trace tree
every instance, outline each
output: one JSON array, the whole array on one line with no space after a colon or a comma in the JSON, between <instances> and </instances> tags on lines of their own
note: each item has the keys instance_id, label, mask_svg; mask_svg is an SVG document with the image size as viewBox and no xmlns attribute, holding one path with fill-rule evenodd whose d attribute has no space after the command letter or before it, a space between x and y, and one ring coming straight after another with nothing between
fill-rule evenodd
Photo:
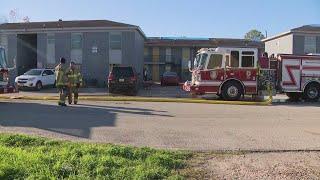
<instances>
[{"instance_id":1,"label":"tree","mask_svg":"<svg viewBox=\"0 0 320 180\"><path fill-rule=\"evenodd\" d=\"M16 23L18 19L19 14L17 9L12 9L11 11L10 9L9 16L9 22L12 23Z\"/></svg>"},{"instance_id":2,"label":"tree","mask_svg":"<svg viewBox=\"0 0 320 180\"><path fill-rule=\"evenodd\" d=\"M25 23L29 23L30 22L30 18L27 16L26 16L21 20Z\"/></svg>"},{"instance_id":3,"label":"tree","mask_svg":"<svg viewBox=\"0 0 320 180\"><path fill-rule=\"evenodd\" d=\"M259 31L255 29L254 29L252 30L251 30L245 34L244 38L247 39L255 41L260 41L266 37Z\"/></svg>"},{"instance_id":4,"label":"tree","mask_svg":"<svg viewBox=\"0 0 320 180\"><path fill-rule=\"evenodd\" d=\"M19 9L13 9L9 11L8 15L0 15L0 24L5 23L13 23L22 22L26 23L30 22L30 17L28 16L21 16L18 10Z\"/></svg>"}]
</instances>

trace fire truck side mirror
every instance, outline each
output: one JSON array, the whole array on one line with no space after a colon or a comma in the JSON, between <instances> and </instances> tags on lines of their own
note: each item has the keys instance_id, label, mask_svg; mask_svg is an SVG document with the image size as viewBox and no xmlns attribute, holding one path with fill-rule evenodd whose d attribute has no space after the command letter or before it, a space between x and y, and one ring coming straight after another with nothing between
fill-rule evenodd
<instances>
[{"instance_id":1,"label":"fire truck side mirror","mask_svg":"<svg viewBox=\"0 0 320 180\"><path fill-rule=\"evenodd\" d=\"M191 61L189 59L188 64L188 68L191 69L192 67Z\"/></svg>"}]
</instances>

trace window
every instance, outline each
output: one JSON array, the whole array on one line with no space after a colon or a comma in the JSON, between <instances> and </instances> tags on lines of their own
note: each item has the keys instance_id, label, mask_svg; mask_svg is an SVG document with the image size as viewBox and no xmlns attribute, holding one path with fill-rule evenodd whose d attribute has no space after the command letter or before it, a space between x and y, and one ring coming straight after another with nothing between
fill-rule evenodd
<instances>
[{"instance_id":1,"label":"window","mask_svg":"<svg viewBox=\"0 0 320 180\"><path fill-rule=\"evenodd\" d=\"M134 72L132 67L113 67L112 72L113 75L117 78L127 77L131 77L134 76Z\"/></svg>"},{"instance_id":2,"label":"window","mask_svg":"<svg viewBox=\"0 0 320 180\"><path fill-rule=\"evenodd\" d=\"M305 54L312 53L316 53L316 36L305 36L304 45L304 52Z\"/></svg>"},{"instance_id":3,"label":"window","mask_svg":"<svg viewBox=\"0 0 320 180\"><path fill-rule=\"evenodd\" d=\"M237 51L231 51L231 58L230 67L239 67L239 52Z\"/></svg>"},{"instance_id":4,"label":"window","mask_svg":"<svg viewBox=\"0 0 320 180\"><path fill-rule=\"evenodd\" d=\"M252 51L244 51L243 50L242 55L241 67L254 67L254 52Z\"/></svg>"},{"instance_id":5,"label":"window","mask_svg":"<svg viewBox=\"0 0 320 180\"><path fill-rule=\"evenodd\" d=\"M163 73L163 76L166 77L171 77L169 76L173 77L171 76L176 77L178 76L176 72L167 72Z\"/></svg>"},{"instance_id":6,"label":"window","mask_svg":"<svg viewBox=\"0 0 320 180\"><path fill-rule=\"evenodd\" d=\"M207 60L208 54L204 53L202 55L201 53L200 60L198 67L198 68L203 69L205 66Z\"/></svg>"},{"instance_id":7,"label":"window","mask_svg":"<svg viewBox=\"0 0 320 180\"><path fill-rule=\"evenodd\" d=\"M47 63L50 64L54 64L56 63L55 56L55 34L47 34Z\"/></svg>"},{"instance_id":8,"label":"window","mask_svg":"<svg viewBox=\"0 0 320 180\"><path fill-rule=\"evenodd\" d=\"M49 70L44 70L43 75L53 75L55 73L53 71Z\"/></svg>"},{"instance_id":9,"label":"window","mask_svg":"<svg viewBox=\"0 0 320 180\"><path fill-rule=\"evenodd\" d=\"M71 36L71 49L82 49L82 34L77 33L73 33Z\"/></svg>"},{"instance_id":10,"label":"window","mask_svg":"<svg viewBox=\"0 0 320 180\"><path fill-rule=\"evenodd\" d=\"M121 34L111 34L110 37L110 41L109 39L110 43L110 49L113 50L121 50L121 41L122 37L121 39Z\"/></svg>"},{"instance_id":11,"label":"window","mask_svg":"<svg viewBox=\"0 0 320 180\"><path fill-rule=\"evenodd\" d=\"M208 69L212 69L221 68L222 64L222 60L223 56L220 54L212 54L210 57L209 62L207 68Z\"/></svg>"},{"instance_id":12,"label":"window","mask_svg":"<svg viewBox=\"0 0 320 180\"><path fill-rule=\"evenodd\" d=\"M171 62L172 60L172 52L171 48L166 48L166 62Z\"/></svg>"},{"instance_id":13,"label":"window","mask_svg":"<svg viewBox=\"0 0 320 180\"><path fill-rule=\"evenodd\" d=\"M47 37L47 44L55 44L55 35L53 34L48 34Z\"/></svg>"},{"instance_id":14,"label":"window","mask_svg":"<svg viewBox=\"0 0 320 180\"><path fill-rule=\"evenodd\" d=\"M41 75L42 71L43 70L37 69L32 69L30 70L25 73L24 74L24 75L28 75L37 76Z\"/></svg>"},{"instance_id":15,"label":"window","mask_svg":"<svg viewBox=\"0 0 320 180\"><path fill-rule=\"evenodd\" d=\"M82 33L72 33L71 36L71 53L70 51L71 57L71 61L72 61L78 64L82 64L82 60L83 48L82 50L83 44L83 37Z\"/></svg>"},{"instance_id":16,"label":"window","mask_svg":"<svg viewBox=\"0 0 320 180\"><path fill-rule=\"evenodd\" d=\"M6 68L7 66L6 58L5 54L5 50L2 48L0 48L0 68Z\"/></svg>"},{"instance_id":17,"label":"window","mask_svg":"<svg viewBox=\"0 0 320 180\"><path fill-rule=\"evenodd\" d=\"M226 55L226 62L225 66L228 67L230 67L230 56L228 55Z\"/></svg>"}]
</instances>

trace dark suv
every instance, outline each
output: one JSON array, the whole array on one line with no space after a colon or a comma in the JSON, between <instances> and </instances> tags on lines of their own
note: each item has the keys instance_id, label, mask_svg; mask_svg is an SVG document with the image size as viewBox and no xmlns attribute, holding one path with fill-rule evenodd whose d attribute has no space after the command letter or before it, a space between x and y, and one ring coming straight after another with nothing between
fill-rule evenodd
<instances>
[{"instance_id":1,"label":"dark suv","mask_svg":"<svg viewBox=\"0 0 320 180\"><path fill-rule=\"evenodd\" d=\"M134 69L133 67L126 67L120 66L118 67L113 67L109 74L108 79L108 85L109 93L113 93L126 92L130 93L132 95L136 95L138 91L138 79L137 74Z\"/></svg>"}]
</instances>

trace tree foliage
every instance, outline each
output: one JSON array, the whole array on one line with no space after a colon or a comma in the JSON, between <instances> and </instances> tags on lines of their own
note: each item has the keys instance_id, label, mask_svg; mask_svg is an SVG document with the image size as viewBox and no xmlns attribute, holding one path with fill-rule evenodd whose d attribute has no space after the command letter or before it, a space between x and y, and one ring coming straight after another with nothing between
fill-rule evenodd
<instances>
[{"instance_id":1,"label":"tree foliage","mask_svg":"<svg viewBox=\"0 0 320 180\"><path fill-rule=\"evenodd\" d=\"M27 23L30 22L30 17L28 16L23 16L19 13L18 9L15 8L15 9L10 10L8 14L4 14L2 15L1 13L0 18L0 24L5 23L12 23L23 22Z\"/></svg>"},{"instance_id":2,"label":"tree foliage","mask_svg":"<svg viewBox=\"0 0 320 180\"><path fill-rule=\"evenodd\" d=\"M245 34L244 38L247 39L256 41L260 41L266 37L259 31L255 29L254 29L252 30L251 30Z\"/></svg>"}]
</instances>

